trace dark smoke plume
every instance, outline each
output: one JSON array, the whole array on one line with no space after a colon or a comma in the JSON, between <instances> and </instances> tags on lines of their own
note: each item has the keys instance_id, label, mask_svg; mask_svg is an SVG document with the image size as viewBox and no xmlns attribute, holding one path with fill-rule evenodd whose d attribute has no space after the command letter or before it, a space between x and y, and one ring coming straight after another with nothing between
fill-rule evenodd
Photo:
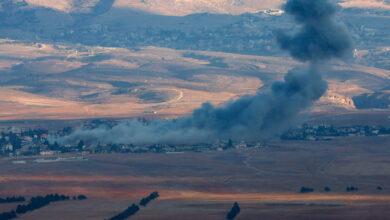
<instances>
[{"instance_id":1,"label":"dark smoke plume","mask_svg":"<svg viewBox=\"0 0 390 220\"><path fill-rule=\"evenodd\" d=\"M271 137L283 131L295 118L297 114L308 107L316 100L321 97L327 88L326 82L322 80L319 74L315 72L310 73L305 70L295 69L286 74L284 82L277 82L273 84L271 92L264 94L258 94L254 96L245 96L220 108L215 107L209 103L205 103L190 116L168 121L155 120L147 125L137 120L132 121L120 124L110 129L104 128L100 128L92 130L79 130L68 136L65 140L77 141L82 140L87 143L131 143L142 144L165 143L173 144L188 143L203 143L215 141L219 139L248 140L257 140Z\"/></svg>"},{"instance_id":2,"label":"dark smoke plume","mask_svg":"<svg viewBox=\"0 0 390 220\"><path fill-rule=\"evenodd\" d=\"M301 27L296 34L291 36L279 31L277 35L277 40L281 48L288 51L294 58L303 61L311 61L308 69L297 68L288 72L282 82L274 82L270 92L244 96L238 100L229 102L223 107L216 107L206 102L190 116L168 121L155 120L146 125L138 120L124 122L112 128L101 128L90 130L78 130L69 136L57 139L57 141L68 143L77 143L80 139L89 144L104 143L118 143L151 144L159 143L176 144L208 143L221 139L246 140L262 140L280 135L296 119L300 112L308 108L326 92L327 84L322 78L316 67L320 61L336 57L342 57L350 51L350 39L344 27L334 22L332 18L337 8L327 0L290 0L283 6L286 13L293 16Z\"/></svg>"},{"instance_id":3,"label":"dark smoke plume","mask_svg":"<svg viewBox=\"0 0 390 220\"><path fill-rule=\"evenodd\" d=\"M293 16L296 22L302 26L300 30L294 35L288 35L282 31L279 31L277 35L277 42L282 49L289 51L291 56L301 61L316 61L328 59L333 57L340 58L347 55L350 51L351 47L351 41L344 25L338 24L333 21L334 14L337 10L336 6L332 4L327 0L290 0L283 6L285 12Z\"/></svg>"}]
</instances>

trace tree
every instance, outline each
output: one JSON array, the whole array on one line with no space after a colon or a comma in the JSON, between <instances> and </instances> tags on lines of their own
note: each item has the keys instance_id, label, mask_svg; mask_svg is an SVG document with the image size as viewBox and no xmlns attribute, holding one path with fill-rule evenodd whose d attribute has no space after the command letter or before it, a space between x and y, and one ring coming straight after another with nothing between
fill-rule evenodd
<instances>
[{"instance_id":1,"label":"tree","mask_svg":"<svg viewBox=\"0 0 390 220\"><path fill-rule=\"evenodd\" d=\"M77 146L77 148L80 152L81 151L83 150L84 142L81 140L80 140Z\"/></svg>"},{"instance_id":2,"label":"tree","mask_svg":"<svg viewBox=\"0 0 390 220\"><path fill-rule=\"evenodd\" d=\"M11 212L6 212L0 213L0 220L7 220L17 218L16 212L14 211L9 211Z\"/></svg>"},{"instance_id":3,"label":"tree","mask_svg":"<svg viewBox=\"0 0 390 220\"><path fill-rule=\"evenodd\" d=\"M314 189L313 188L303 187L305 186L301 187L301 188L300 192L303 193L310 193L314 191Z\"/></svg>"},{"instance_id":4,"label":"tree","mask_svg":"<svg viewBox=\"0 0 390 220\"><path fill-rule=\"evenodd\" d=\"M82 195L78 195L77 199L80 200L85 200L88 198L86 196L81 194Z\"/></svg>"},{"instance_id":5,"label":"tree","mask_svg":"<svg viewBox=\"0 0 390 220\"><path fill-rule=\"evenodd\" d=\"M24 202L25 200L25 198L20 196L18 197L7 197L4 199L5 198L0 198L0 203L11 203Z\"/></svg>"},{"instance_id":6,"label":"tree","mask_svg":"<svg viewBox=\"0 0 390 220\"><path fill-rule=\"evenodd\" d=\"M353 186L349 186L351 187L347 187L346 190L348 192L358 191L358 188Z\"/></svg>"},{"instance_id":7,"label":"tree","mask_svg":"<svg viewBox=\"0 0 390 220\"><path fill-rule=\"evenodd\" d=\"M240 212L240 208L237 202L235 202L231 210L228 214L227 216L227 220L234 220L236 217Z\"/></svg>"},{"instance_id":8,"label":"tree","mask_svg":"<svg viewBox=\"0 0 390 220\"><path fill-rule=\"evenodd\" d=\"M40 196L32 197L29 203L25 205L18 205L16 209L16 213L19 214L21 214L38 209L39 209L50 204L52 202L62 201L65 200L69 200L69 196L54 194L50 194L48 195L44 196L46 197Z\"/></svg>"},{"instance_id":9,"label":"tree","mask_svg":"<svg viewBox=\"0 0 390 220\"><path fill-rule=\"evenodd\" d=\"M325 187L324 188L325 193L326 192L330 192L332 190L327 186Z\"/></svg>"}]
</instances>

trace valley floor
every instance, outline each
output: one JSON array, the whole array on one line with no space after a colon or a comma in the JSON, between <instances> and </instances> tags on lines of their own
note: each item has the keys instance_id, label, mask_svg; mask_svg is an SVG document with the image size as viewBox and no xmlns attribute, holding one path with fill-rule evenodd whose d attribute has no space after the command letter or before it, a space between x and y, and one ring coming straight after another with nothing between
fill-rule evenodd
<instances>
[{"instance_id":1,"label":"valley floor","mask_svg":"<svg viewBox=\"0 0 390 220\"><path fill-rule=\"evenodd\" d=\"M160 192L160 197L143 208L131 219L224 219L235 201L241 206L241 212L237 219L386 219L390 212L388 208L390 204L390 162L389 135L379 137L350 137L338 138L331 141L275 141L268 143L266 148L234 150L219 152L172 154L121 154L89 155L87 161L75 161L44 164L40 163L14 164L8 159L1 159L0 184L2 197L14 195L32 196L50 193L58 193L71 195L84 194L88 196L88 200L53 203L43 208L20 216L21 219L102 219L114 216L153 191ZM302 186L313 188L315 192L302 194L300 190ZM0 205L0 212L9 211L13 205ZM357 192L346 192L346 188L352 186L359 188ZM325 186L331 188L330 192L323 191ZM383 190L377 190L378 185Z\"/></svg>"}]
</instances>

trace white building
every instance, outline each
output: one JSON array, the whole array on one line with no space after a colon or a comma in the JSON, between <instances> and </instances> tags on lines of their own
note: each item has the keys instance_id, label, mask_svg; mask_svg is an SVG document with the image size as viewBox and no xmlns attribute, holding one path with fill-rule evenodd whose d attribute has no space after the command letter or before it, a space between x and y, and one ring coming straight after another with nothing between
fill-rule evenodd
<instances>
[{"instance_id":1,"label":"white building","mask_svg":"<svg viewBox=\"0 0 390 220\"><path fill-rule=\"evenodd\" d=\"M13 145L9 143L9 145L8 143L5 147L6 150L13 151Z\"/></svg>"}]
</instances>

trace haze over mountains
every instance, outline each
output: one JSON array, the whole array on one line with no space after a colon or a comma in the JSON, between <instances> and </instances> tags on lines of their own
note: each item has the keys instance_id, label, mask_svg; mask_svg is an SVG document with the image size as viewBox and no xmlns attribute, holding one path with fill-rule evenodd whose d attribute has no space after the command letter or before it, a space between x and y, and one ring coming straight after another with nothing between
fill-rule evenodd
<instances>
[{"instance_id":1,"label":"haze over mountains","mask_svg":"<svg viewBox=\"0 0 390 220\"><path fill-rule=\"evenodd\" d=\"M275 30L284 29L291 31L296 27L288 16L277 10L283 1L236 1L226 0L204 1L115 0L110 1L86 0L49 1L45 0L8 0L1 2L0 21L0 92L2 108L0 114L1 120L27 118L133 117L144 114L171 115L189 114L207 100L217 105L247 94L253 94L259 89L267 91L274 80L280 80L296 62L278 48L275 39ZM354 56L347 61L332 61L332 69L323 73L330 87L327 93L315 106L314 111L346 111L377 108L388 110L390 81L390 40L388 26L390 22L390 11L386 9L388 1L351 1L339 2L344 8L337 18L345 23L353 38Z\"/></svg>"},{"instance_id":2,"label":"haze over mountains","mask_svg":"<svg viewBox=\"0 0 390 220\"><path fill-rule=\"evenodd\" d=\"M278 8L284 2L281 0L263 0L259 1L255 0L190 0L117 0L114 5L114 7L126 7L145 11L159 14L168 15L180 16L197 13L209 13L232 14L252 13L257 12L261 10L274 9Z\"/></svg>"},{"instance_id":3,"label":"haze over mountains","mask_svg":"<svg viewBox=\"0 0 390 220\"><path fill-rule=\"evenodd\" d=\"M104 2L110 2L114 8L126 8L164 15L169 15L180 16L197 13L213 13L234 14L251 13L259 11L259 10L274 9L278 8L283 2L282 0L263 0L259 1L253 0L117 0L113 1L109 0ZM86 13L91 12L91 8L98 4L103 3L98 0L55 0L51 1L47 0L26 0L26 1L30 7L45 7L69 13ZM20 0L14 0L15 3Z\"/></svg>"},{"instance_id":4,"label":"haze over mountains","mask_svg":"<svg viewBox=\"0 0 390 220\"><path fill-rule=\"evenodd\" d=\"M233 14L254 13L262 10L273 9L277 9L286 1L282 0L115 0L112 7L119 8L127 8L165 15L182 16L197 13L212 13ZM70 13L85 13L90 12L91 8L98 4L100 0L26 0L27 3L32 6L37 6L46 7ZM375 8L390 8L390 2L387 0L344 0L339 2L341 6L346 7Z\"/></svg>"}]
</instances>

